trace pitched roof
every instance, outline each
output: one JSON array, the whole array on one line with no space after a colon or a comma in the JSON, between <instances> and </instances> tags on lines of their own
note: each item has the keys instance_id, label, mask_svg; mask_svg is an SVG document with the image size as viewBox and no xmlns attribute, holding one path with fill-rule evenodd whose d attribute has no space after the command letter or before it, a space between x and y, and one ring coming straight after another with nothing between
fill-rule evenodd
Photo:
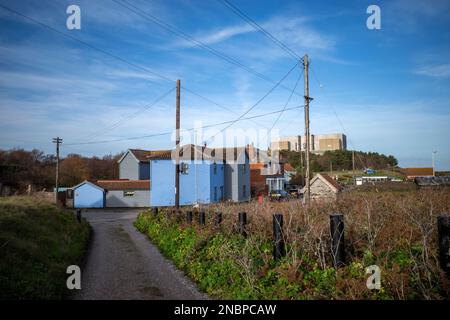
<instances>
[{"instance_id":1,"label":"pitched roof","mask_svg":"<svg viewBox=\"0 0 450 320\"><path fill-rule=\"evenodd\" d=\"M330 187L336 190L337 191L342 191L343 189L343 187L335 180L332 177L325 173L318 173L311 179L310 184L312 185L315 180L319 179L323 181ZM303 187L301 191L304 192L306 191L306 187Z\"/></svg>"},{"instance_id":2,"label":"pitched roof","mask_svg":"<svg viewBox=\"0 0 450 320\"><path fill-rule=\"evenodd\" d=\"M433 168L431 167L425 167L423 168L404 168L400 169L400 173L401 172L407 176L433 176Z\"/></svg>"},{"instance_id":3,"label":"pitched roof","mask_svg":"<svg viewBox=\"0 0 450 320\"><path fill-rule=\"evenodd\" d=\"M247 151L245 147L223 148L209 148L202 146L197 146L192 144L188 144L180 147L180 160L197 160L201 159L215 161L233 160L237 160L242 153L244 152L248 155ZM175 156L175 149L171 150L153 151L145 157L149 160L168 160L172 159L172 151Z\"/></svg>"},{"instance_id":4,"label":"pitched roof","mask_svg":"<svg viewBox=\"0 0 450 320\"><path fill-rule=\"evenodd\" d=\"M135 149L129 149L129 151L133 153L133 154L139 161L144 162L148 161L147 156L151 151L147 150Z\"/></svg>"},{"instance_id":5,"label":"pitched roof","mask_svg":"<svg viewBox=\"0 0 450 320\"><path fill-rule=\"evenodd\" d=\"M284 166L284 170L286 171L290 171L294 172L296 171L295 168L293 168L289 163L285 163L283 164Z\"/></svg>"},{"instance_id":6,"label":"pitched roof","mask_svg":"<svg viewBox=\"0 0 450 320\"><path fill-rule=\"evenodd\" d=\"M321 173L317 175L321 176L324 179L335 188L339 191L343 189L343 187L335 180L332 177L325 173Z\"/></svg>"},{"instance_id":7,"label":"pitched roof","mask_svg":"<svg viewBox=\"0 0 450 320\"><path fill-rule=\"evenodd\" d=\"M88 184L93 186L99 189L102 189L103 191L103 187L102 187L95 182L93 181L88 180L84 180L84 181L70 188L71 189L75 190L77 188L83 185L84 184Z\"/></svg>"},{"instance_id":8,"label":"pitched roof","mask_svg":"<svg viewBox=\"0 0 450 320\"><path fill-rule=\"evenodd\" d=\"M156 154L157 155L171 150L152 150L132 149L128 149L125 153L118 161L119 164L125 157L129 152L140 162L147 162L149 161L148 156Z\"/></svg>"},{"instance_id":9,"label":"pitched roof","mask_svg":"<svg viewBox=\"0 0 450 320\"><path fill-rule=\"evenodd\" d=\"M230 148L215 148L211 149L211 154L215 159L222 160L238 160L240 155L244 153L248 156L248 149L245 147L234 147Z\"/></svg>"},{"instance_id":10,"label":"pitched roof","mask_svg":"<svg viewBox=\"0 0 450 320\"><path fill-rule=\"evenodd\" d=\"M450 186L450 177L444 176L440 176L438 177L416 177L414 181L419 186Z\"/></svg>"},{"instance_id":11,"label":"pitched roof","mask_svg":"<svg viewBox=\"0 0 450 320\"><path fill-rule=\"evenodd\" d=\"M103 188L109 190L149 190L150 188L150 180L130 180L120 179L118 180L99 180L98 179L97 184Z\"/></svg>"}]
</instances>

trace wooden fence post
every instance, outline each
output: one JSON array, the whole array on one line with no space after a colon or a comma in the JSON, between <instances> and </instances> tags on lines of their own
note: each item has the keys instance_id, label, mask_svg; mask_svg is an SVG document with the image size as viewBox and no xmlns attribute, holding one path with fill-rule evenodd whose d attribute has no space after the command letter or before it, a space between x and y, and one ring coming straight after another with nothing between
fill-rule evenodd
<instances>
[{"instance_id":1,"label":"wooden fence post","mask_svg":"<svg viewBox=\"0 0 450 320\"><path fill-rule=\"evenodd\" d=\"M220 226L220 225L222 222L222 214L221 212L217 212L215 218L215 222L216 226Z\"/></svg>"},{"instance_id":2,"label":"wooden fence post","mask_svg":"<svg viewBox=\"0 0 450 320\"><path fill-rule=\"evenodd\" d=\"M199 212L199 216L198 219L199 225L203 225L201 226L205 225L205 213L206 212L203 211Z\"/></svg>"},{"instance_id":3,"label":"wooden fence post","mask_svg":"<svg viewBox=\"0 0 450 320\"><path fill-rule=\"evenodd\" d=\"M82 223L81 222L82 217L82 213L81 209L77 209L76 214L76 215L78 222Z\"/></svg>"},{"instance_id":4,"label":"wooden fence post","mask_svg":"<svg viewBox=\"0 0 450 320\"><path fill-rule=\"evenodd\" d=\"M273 255L274 259L277 260L284 256L285 256L285 248L284 244L282 228L283 226L283 215L281 214L274 214L273 217L273 244L274 242Z\"/></svg>"},{"instance_id":5,"label":"wooden fence post","mask_svg":"<svg viewBox=\"0 0 450 320\"><path fill-rule=\"evenodd\" d=\"M449 277L450 275L450 214L443 214L438 216L437 220L438 228L438 233L439 255L440 265L442 269L446 272Z\"/></svg>"},{"instance_id":6,"label":"wooden fence post","mask_svg":"<svg viewBox=\"0 0 450 320\"><path fill-rule=\"evenodd\" d=\"M342 267L345 263L344 230L344 217L341 213L330 214L330 224L332 243L332 252L333 264L335 268Z\"/></svg>"},{"instance_id":7,"label":"wooden fence post","mask_svg":"<svg viewBox=\"0 0 450 320\"><path fill-rule=\"evenodd\" d=\"M247 232L246 228L247 220L247 216L246 212L239 212L238 217L238 222L239 220L238 226L239 234L240 234L245 237L247 237Z\"/></svg>"},{"instance_id":8,"label":"wooden fence post","mask_svg":"<svg viewBox=\"0 0 450 320\"><path fill-rule=\"evenodd\" d=\"M188 223L192 223L193 218L193 214L192 211L188 211L186 214L186 219Z\"/></svg>"}]
</instances>

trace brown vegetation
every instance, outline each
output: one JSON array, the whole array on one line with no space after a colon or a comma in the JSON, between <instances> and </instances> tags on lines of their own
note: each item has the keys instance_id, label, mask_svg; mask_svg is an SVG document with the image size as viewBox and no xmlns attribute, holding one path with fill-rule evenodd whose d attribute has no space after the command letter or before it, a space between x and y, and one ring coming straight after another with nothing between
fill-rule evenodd
<instances>
[{"instance_id":1,"label":"brown vegetation","mask_svg":"<svg viewBox=\"0 0 450 320\"><path fill-rule=\"evenodd\" d=\"M282 202L249 203L236 205L228 204L220 204L212 208L204 208L211 212L219 211L223 213L221 232L230 237L236 233L237 214L241 211L247 212L249 222L248 226L249 244L255 241L250 239L272 239L272 214L281 212L284 216L284 236L287 252L286 258L281 266L275 268L278 276L288 279L288 283L302 283L301 297L312 298L361 299L373 298L390 299L448 299L450 295L450 282L439 266L438 256L436 219L439 214L450 212L450 189L420 190L402 193L346 193L336 202L313 203L308 209L298 201ZM317 270L325 272L332 268L329 213L342 212L345 218L345 228L346 266L337 271L329 289L322 291L308 284L307 278ZM366 279L365 268L374 264L378 265L382 272L382 289L372 292L366 288ZM235 257L237 261L241 261L243 275L253 273L252 264L246 256ZM207 227L198 229L199 233L214 232L214 219L209 213ZM262 253L268 264L257 272L264 274L264 268L269 268L271 256Z\"/></svg>"},{"instance_id":2,"label":"brown vegetation","mask_svg":"<svg viewBox=\"0 0 450 320\"><path fill-rule=\"evenodd\" d=\"M22 192L26 190L28 185L32 185L39 191L44 188L51 190L54 186L55 181L56 159L54 155L45 154L41 151L35 149L31 151L27 151L22 149L14 149L10 150L0 150L0 183L9 186L18 191ZM95 157L88 158L77 154L70 154L66 157L60 158L60 186L68 187L77 184L86 179L114 179L118 178L118 166L117 161L123 153L113 155L106 155L101 158Z\"/></svg>"}]
</instances>

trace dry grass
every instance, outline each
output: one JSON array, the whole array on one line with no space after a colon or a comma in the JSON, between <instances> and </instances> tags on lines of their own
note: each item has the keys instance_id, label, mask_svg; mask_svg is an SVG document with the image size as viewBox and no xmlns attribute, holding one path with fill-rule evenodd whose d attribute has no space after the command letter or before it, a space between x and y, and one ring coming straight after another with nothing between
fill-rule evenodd
<instances>
[{"instance_id":1,"label":"dry grass","mask_svg":"<svg viewBox=\"0 0 450 320\"><path fill-rule=\"evenodd\" d=\"M248 232L251 237L272 239L272 214L281 212L284 217L284 236L287 251L286 260L287 266L286 277L295 282L304 280L302 269L306 260L313 261L314 268L326 270L332 267L329 213L338 212L344 214L345 226L346 267L339 269L336 275L335 289L323 297L328 298L363 299L374 297L374 292L368 291L365 286L365 267L372 264L378 265L382 271L382 289L375 293L375 298L400 299L448 299L450 294L450 284L439 266L437 243L437 228L436 219L439 214L450 212L450 189L441 190L421 190L404 193L345 193L338 201L325 203L316 202L307 207L296 201L278 203L274 202L235 204L221 204L210 207L200 208L207 211L207 228L211 230L214 226L213 212L219 211L223 213L222 232L229 235L236 232L238 212L245 211L248 217ZM320 298L314 290L309 293L307 287L303 293L308 297ZM247 262L242 261L242 269L246 268Z\"/></svg>"}]
</instances>

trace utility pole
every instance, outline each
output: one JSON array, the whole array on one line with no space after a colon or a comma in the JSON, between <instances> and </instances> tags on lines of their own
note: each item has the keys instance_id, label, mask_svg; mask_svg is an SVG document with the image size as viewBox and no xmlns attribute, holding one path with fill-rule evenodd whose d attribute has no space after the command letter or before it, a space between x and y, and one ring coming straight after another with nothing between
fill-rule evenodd
<instances>
[{"instance_id":1,"label":"utility pole","mask_svg":"<svg viewBox=\"0 0 450 320\"><path fill-rule=\"evenodd\" d=\"M353 179L353 183L355 183L355 152L356 151L352 150L352 169Z\"/></svg>"},{"instance_id":2,"label":"utility pole","mask_svg":"<svg viewBox=\"0 0 450 320\"><path fill-rule=\"evenodd\" d=\"M176 91L176 167L175 196L175 205L177 209L179 208L180 190L179 191L180 183L180 164L179 160L180 152L180 145L179 147L180 141L180 80L177 80Z\"/></svg>"},{"instance_id":3,"label":"utility pole","mask_svg":"<svg viewBox=\"0 0 450 320\"><path fill-rule=\"evenodd\" d=\"M305 54L303 58L304 73L305 85L304 95L305 101L305 131L306 145L305 156L306 168L305 179L306 193L304 197L305 204L309 204L310 200L310 141L309 118L309 103L312 99L309 95L309 86L308 71L309 63L307 54Z\"/></svg>"},{"instance_id":4,"label":"utility pole","mask_svg":"<svg viewBox=\"0 0 450 320\"><path fill-rule=\"evenodd\" d=\"M432 151L432 162L433 172L433 176L435 176L435 153L436 155L437 151Z\"/></svg>"},{"instance_id":5,"label":"utility pole","mask_svg":"<svg viewBox=\"0 0 450 320\"><path fill-rule=\"evenodd\" d=\"M52 142L56 144L56 172L55 191L55 204L58 205L58 195L59 177L59 147L63 140L62 138L57 137L52 139Z\"/></svg>"},{"instance_id":6,"label":"utility pole","mask_svg":"<svg viewBox=\"0 0 450 320\"><path fill-rule=\"evenodd\" d=\"M300 164L301 176L303 180L304 178L304 170L303 157L302 144L300 147Z\"/></svg>"}]
</instances>

